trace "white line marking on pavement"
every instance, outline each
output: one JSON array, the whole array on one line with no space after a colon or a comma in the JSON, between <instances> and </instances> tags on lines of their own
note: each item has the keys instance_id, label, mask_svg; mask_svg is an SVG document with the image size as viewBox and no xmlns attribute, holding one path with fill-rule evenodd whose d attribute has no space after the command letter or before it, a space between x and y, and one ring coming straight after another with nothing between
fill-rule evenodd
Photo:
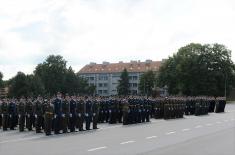
<instances>
[{"instance_id":1,"label":"white line marking on pavement","mask_svg":"<svg viewBox=\"0 0 235 155\"><path fill-rule=\"evenodd\" d=\"M207 124L205 125L207 126L212 126L214 124L209 123Z\"/></svg>"},{"instance_id":2,"label":"white line marking on pavement","mask_svg":"<svg viewBox=\"0 0 235 155\"><path fill-rule=\"evenodd\" d=\"M127 142L123 142L119 143L122 145L125 144L134 143L136 141L125 141Z\"/></svg>"},{"instance_id":3,"label":"white line marking on pavement","mask_svg":"<svg viewBox=\"0 0 235 155\"><path fill-rule=\"evenodd\" d=\"M221 122L219 121L215 122L218 124L221 124Z\"/></svg>"},{"instance_id":4,"label":"white line marking on pavement","mask_svg":"<svg viewBox=\"0 0 235 155\"><path fill-rule=\"evenodd\" d=\"M13 142L18 142L28 140L36 139L41 138L46 136L39 136L41 137L37 136L33 136L35 137L23 138L21 138L17 139L4 141L0 141L0 144L8 143Z\"/></svg>"},{"instance_id":5,"label":"white line marking on pavement","mask_svg":"<svg viewBox=\"0 0 235 155\"><path fill-rule=\"evenodd\" d=\"M168 135L176 133L177 132L174 131L165 133L167 135Z\"/></svg>"},{"instance_id":6,"label":"white line marking on pavement","mask_svg":"<svg viewBox=\"0 0 235 155\"><path fill-rule=\"evenodd\" d=\"M150 139L157 138L157 136L149 136L151 137L146 137L146 139Z\"/></svg>"},{"instance_id":7,"label":"white line marking on pavement","mask_svg":"<svg viewBox=\"0 0 235 155\"><path fill-rule=\"evenodd\" d=\"M192 129L186 128L181 130L183 131L181 132L189 131Z\"/></svg>"},{"instance_id":8,"label":"white line marking on pavement","mask_svg":"<svg viewBox=\"0 0 235 155\"><path fill-rule=\"evenodd\" d=\"M200 125L196 125L198 126L195 126L195 128L202 128L204 126Z\"/></svg>"},{"instance_id":9,"label":"white line marking on pavement","mask_svg":"<svg viewBox=\"0 0 235 155\"><path fill-rule=\"evenodd\" d=\"M89 149L88 152L96 151L97 150L106 149L108 147L104 146L102 147L100 147Z\"/></svg>"}]
</instances>

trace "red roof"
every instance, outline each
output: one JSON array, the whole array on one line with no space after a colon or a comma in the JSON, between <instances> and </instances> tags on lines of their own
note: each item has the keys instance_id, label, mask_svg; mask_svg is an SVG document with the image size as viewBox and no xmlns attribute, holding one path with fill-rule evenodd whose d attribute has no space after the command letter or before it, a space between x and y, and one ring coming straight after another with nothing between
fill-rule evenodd
<instances>
[{"instance_id":1,"label":"red roof","mask_svg":"<svg viewBox=\"0 0 235 155\"><path fill-rule=\"evenodd\" d=\"M156 71L158 71L160 66L161 66L162 61L154 61L148 60L144 62L136 61L132 61L128 63L118 62L120 63L112 63L104 62L103 64L99 64L91 63L83 67L79 72L80 74L91 73L119 73L123 71L126 68L128 72L145 72L149 70Z\"/></svg>"}]
</instances>

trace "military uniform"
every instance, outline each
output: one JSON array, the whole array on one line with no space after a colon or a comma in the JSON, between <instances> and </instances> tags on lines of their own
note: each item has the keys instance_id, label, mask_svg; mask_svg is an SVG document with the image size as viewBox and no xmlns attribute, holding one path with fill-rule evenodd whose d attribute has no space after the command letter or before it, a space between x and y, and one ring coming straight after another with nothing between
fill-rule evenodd
<instances>
[{"instance_id":1,"label":"military uniform","mask_svg":"<svg viewBox=\"0 0 235 155\"><path fill-rule=\"evenodd\" d=\"M66 99L63 101L62 102L62 127L63 133L67 133L68 131L68 126L69 112L69 103L70 101Z\"/></svg>"},{"instance_id":2,"label":"military uniform","mask_svg":"<svg viewBox=\"0 0 235 155\"><path fill-rule=\"evenodd\" d=\"M44 131L46 135L51 135L52 128L53 124L53 120L54 112L53 114L54 110L54 105L49 102L51 101L47 101L46 105L45 106L44 121Z\"/></svg>"},{"instance_id":3,"label":"military uniform","mask_svg":"<svg viewBox=\"0 0 235 155\"><path fill-rule=\"evenodd\" d=\"M20 132L24 131L25 123L25 113L26 115L25 108L25 100L21 99L21 101L19 103L17 110L18 110L19 122L19 130Z\"/></svg>"},{"instance_id":4,"label":"military uniform","mask_svg":"<svg viewBox=\"0 0 235 155\"><path fill-rule=\"evenodd\" d=\"M30 132L32 130L34 118L33 111L33 104L30 98L26 103L25 109L26 113L26 127Z\"/></svg>"},{"instance_id":5,"label":"military uniform","mask_svg":"<svg viewBox=\"0 0 235 155\"><path fill-rule=\"evenodd\" d=\"M14 130L18 123L17 116L17 109L16 104L12 99L8 105L9 120L9 126L11 130Z\"/></svg>"},{"instance_id":6,"label":"military uniform","mask_svg":"<svg viewBox=\"0 0 235 155\"><path fill-rule=\"evenodd\" d=\"M129 123L128 116L130 111L129 108L129 104L127 100L125 99L122 100L123 107L122 112L123 110L123 125L128 125Z\"/></svg>"},{"instance_id":7,"label":"military uniform","mask_svg":"<svg viewBox=\"0 0 235 155\"><path fill-rule=\"evenodd\" d=\"M61 119L62 115L62 101L60 97L58 97L53 101L54 109L54 132L55 134L59 134L61 129L61 123L62 117Z\"/></svg>"},{"instance_id":8,"label":"military uniform","mask_svg":"<svg viewBox=\"0 0 235 155\"><path fill-rule=\"evenodd\" d=\"M99 112L99 101L95 100L94 99L92 106L92 110L93 116L92 114L93 119L92 117L93 123L93 129L99 129L97 127Z\"/></svg>"},{"instance_id":9,"label":"military uniform","mask_svg":"<svg viewBox=\"0 0 235 155\"><path fill-rule=\"evenodd\" d=\"M86 126L86 130L90 130L90 125L92 117L92 104L91 100L87 99L85 102L85 116Z\"/></svg>"},{"instance_id":10,"label":"military uniform","mask_svg":"<svg viewBox=\"0 0 235 155\"><path fill-rule=\"evenodd\" d=\"M73 100L70 100L70 102L69 109L70 107L69 112L70 112L69 117L69 126L70 132L75 132L76 120L77 122L76 118L77 120L76 107L77 103L76 103L75 99L71 99Z\"/></svg>"},{"instance_id":11,"label":"military uniform","mask_svg":"<svg viewBox=\"0 0 235 155\"><path fill-rule=\"evenodd\" d=\"M41 131L43 127L43 104L41 99L37 99L34 104L34 108L33 108L34 110L35 120L36 118L35 123L36 129L36 133L40 133L43 131Z\"/></svg>"},{"instance_id":12,"label":"military uniform","mask_svg":"<svg viewBox=\"0 0 235 155\"><path fill-rule=\"evenodd\" d=\"M77 109L76 107L77 117L77 124L76 122L77 125L77 129L78 127L79 131L84 131L83 126L84 121L85 109L85 105L84 100L80 99L78 100L77 101L77 107L76 105Z\"/></svg>"},{"instance_id":13,"label":"military uniform","mask_svg":"<svg viewBox=\"0 0 235 155\"><path fill-rule=\"evenodd\" d=\"M6 131L8 127L8 116L9 118L8 111L8 105L7 100L3 100L2 105L1 103L1 107L2 121L3 131Z\"/></svg>"}]
</instances>

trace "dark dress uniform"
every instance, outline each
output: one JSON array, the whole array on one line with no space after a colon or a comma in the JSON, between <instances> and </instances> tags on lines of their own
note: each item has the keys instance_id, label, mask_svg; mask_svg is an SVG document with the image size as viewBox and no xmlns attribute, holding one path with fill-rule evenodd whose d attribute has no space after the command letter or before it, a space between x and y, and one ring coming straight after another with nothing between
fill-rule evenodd
<instances>
[{"instance_id":1,"label":"dark dress uniform","mask_svg":"<svg viewBox=\"0 0 235 155\"><path fill-rule=\"evenodd\" d=\"M18 110L19 122L19 130L20 132L24 131L25 123L25 113L26 115L25 108L25 102L23 99L21 102L20 100L17 110Z\"/></svg>"},{"instance_id":2,"label":"dark dress uniform","mask_svg":"<svg viewBox=\"0 0 235 155\"><path fill-rule=\"evenodd\" d=\"M52 104L50 104L49 100L48 102L45 106L44 121L44 131L46 135L51 135L52 127L53 123L51 122L53 122L53 118L54 114L53 115L54 109L54 105Z\"/></svg>"},{"instance_id":3,"label":"dark dress uniform","mask_svg":"<svg viewBox=\"0 0 235 155\"><path fill-rule=\"evenodd\" d=\"M36 133L41 133L42 131L41 132L43 125L43 104L41 100L36 100L34 104L34 109L33 107L34 111L35 119Z\"/></svg>"},{"instance_id":4,"label":"dark dress uniform","mask_svg":"<svg viewBox=\"0 0 235 155\"><path fill-rule=\"evenodd\" d=\"M90 125L92 117L91 118L92 112L92 104L91 100L86 100L85 103L85 116L86 126L86 130L90 130Z\"/></svg>"},{"instance_id":5,"label":"dark dress uniform","mask_svg":"<svg viewBox=\"0 0 235 155\"><path fill-rule=\"evenodd\" d=\"M69 113L69 101L68 100L64 100L62 103L62 127L63 133L67 133L68 131L68 127Z\"/></svg>"},{"instance_id":6,"label":"dark dress uniform","mask_svg":"<svg viewBox=\"0 0 235 155\"><path fill-rule=\"evenodd\" d=\"M30 132L32 130L34 117L33 114L33 104L31 100L27 101L26 104L25 108L26 114L26 127Z\"/></svg>"},{"instance_id":7,"label":"dark dress uniform","mask_svg":"<svg viewBox=\"0 0 235 155\"><path fill-rule=\"evenodd\" d=\"M85 113L85 104L84 100L81 99L77 101L77 107L76 112L77 110L77 117L78 115L77 120L77 127L79 130L80 131L84 131L83 126L84 119L85 115L84 117Z\"/></svg>"},{"instance_id":8,"label":"dark dress uniform","mask_svg":"<svg viewBox=\"0 0 235 155\"><path fill-rule=\"evenodd\" d=\"M4 131L6 131L8 127L8 116L9 118L8 113L8 105L7 101L3 101L3 102L0 109L1 109L2 119L3 132Z\"/></svg>"},{"instance_id":9,"label":"dark dress uniform","mask_svg":"<svg viewBox=\"0 0 235 155\"><path fill-rule=\"evenodd\" d=\"M16 121L17 117L16 115L17 113L16 109L17 111L16 105L12 100L8 105L9 119L9 126L11 130L15 130L14 129L17 125L18 121Z\"/></svg>"},{"instance_id":10,"label":"dark dress uniform","mask_svg":"<svg viewBox=\"0 0 235 155\"><path fill-rule=\"evenodd\" d=\"M70 132L75 132L76 121L77 117L76 110L76 104L77 104L75 100L73 98L71 101L70 99L70 104L69 109L70 107L69 112L70 110L69 119L69 126Z\"/></svg>"},{"instance_id":11,"label":"dark dress uniform","mask_svg":"<svg viewBox=\"0 0 235 155\"><path fill-rule=\"evenodd\" d=\"M55 134L59 134L61 129L61 125L62 109L62 100L60 98L56 98L53 102L54 108L54 132Z\"/></svg>"},{"instance_id":12,"label":"dark dress uniform","mask_svg":"<svg viewBox=\"0 0 235 155\"><path fill-rule=\"evenodd\" d=\"M93 119L92 117L93 123L93 129L98 129L97 126L99 114L99 101L95 100L95 102L94 100L92 106L92 110L93 116L92 114Z\"/></svg>"}]
</instances>

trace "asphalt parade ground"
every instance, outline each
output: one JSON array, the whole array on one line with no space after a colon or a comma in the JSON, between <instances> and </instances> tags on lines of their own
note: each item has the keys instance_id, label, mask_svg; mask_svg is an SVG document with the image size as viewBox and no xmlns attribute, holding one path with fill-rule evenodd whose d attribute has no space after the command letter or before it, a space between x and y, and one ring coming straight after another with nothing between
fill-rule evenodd
<instances>
[{"instance_id":1,"label":"asphalt parade ground","mask_svg":"<svg viewBox=\"0 0 235 155\"><path fill-rule=\"evenodd\" d=\"M42 133L36 134L34 130L30 132L26 131L21 133L17 130L4 132L0 130L0 155L81 155L85 154L98 155L134 155L138 154L149 155L161 155L165 154L184 155L235 155L235 103L231 104L227 104L226 107L225 113L210 113L209 115L201 116L186 116L182 119L167 120L159 119L151 119L151 123L146 123L124 126L121 124L112 125L104 123L105 124L98 124L99 130L94 130L56 135L46 136Z\"/></svg>"}]
</instances>

